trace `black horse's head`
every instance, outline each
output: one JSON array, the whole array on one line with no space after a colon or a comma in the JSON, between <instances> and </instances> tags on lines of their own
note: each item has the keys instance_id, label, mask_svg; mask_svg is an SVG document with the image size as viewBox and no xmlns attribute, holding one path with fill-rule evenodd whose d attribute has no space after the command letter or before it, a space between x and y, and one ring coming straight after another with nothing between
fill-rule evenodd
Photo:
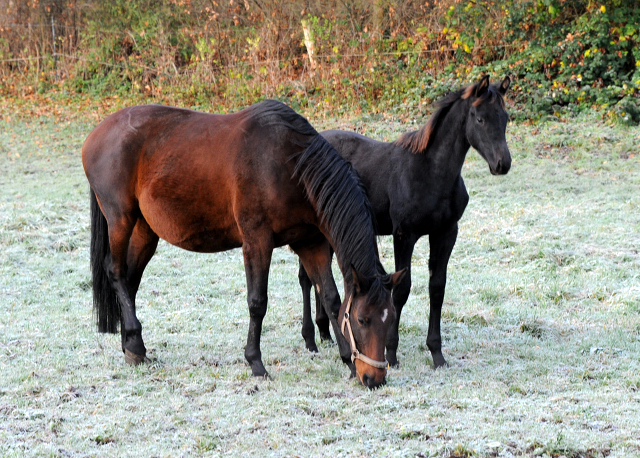
<instances>
[{"instance_id":1,"label":"black horse's head","mask_svg":"<svg viewBox=\"0 0 640 458\"><path fill-rule=\"evenodd\" d=\"M508 118L503 97L510 86L510 78L506 77L499 86L489 84L489 76L484 76L475 84L467 88L462 97L469 100L470 104L466 122L466 137L471 146L486 160L493 175L505 175L511 167L511 157L505 135Z\"/></svg>"},{"instance_id":2,"label":"black horse's head","mask_svg":"<svg viewBox=\"0 0 640 458\"><path fill-rule=\"evenodd\" d=\"M352 267L352 274L353 282L351 295L345 299L340 310L339 321L342 331L351 348L351 357L356 369L356 376L361 383L371 389L376 388L386 383L387 363L385 357L385 350L387 334L396 319L396 311L391 299L391 292L394 286L398 284L404 276L406 268L393 274L372 278L367 278L359 273Z\"/></svg>"}]
</instances>

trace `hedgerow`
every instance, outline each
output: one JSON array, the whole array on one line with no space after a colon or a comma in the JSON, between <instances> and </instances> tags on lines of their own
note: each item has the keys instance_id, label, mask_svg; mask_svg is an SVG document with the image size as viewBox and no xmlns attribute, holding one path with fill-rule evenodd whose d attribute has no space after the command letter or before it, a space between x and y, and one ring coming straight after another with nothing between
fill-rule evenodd
<instances>
[{"instance_id":1,"label":"hedgerow","mask_svg":"<svg viewBox=\"0 0 640 458\"><path fill-rule=\"evenodd\" d=\"M424 115L430 103L452 89L490 72L496 78L512 76L512 115L518 119L531 119L597 110L614 121L640 123L638 100L640 89L640 7L635 0L510 0L504 1L418 0L336 1L229 0L224 2L197 0L142 0L86 1L34 0L18 9L16 3L0 0L0 11L7 11L0 23L0 93L13 97L34 94L56 94L67 98L79 95L100 98L117 95L133 102L149 100L227 111L269 97L279 98L298 108L337 115L382 112L408 117Z\"/></svg>"}]
</instances>

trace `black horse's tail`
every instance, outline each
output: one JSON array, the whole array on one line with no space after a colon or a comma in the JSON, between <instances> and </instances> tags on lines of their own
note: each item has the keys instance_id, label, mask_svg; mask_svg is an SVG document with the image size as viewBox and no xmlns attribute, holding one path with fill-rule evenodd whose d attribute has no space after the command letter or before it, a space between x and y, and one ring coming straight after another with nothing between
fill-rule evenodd
<instances>
[{"instance_id":1,"label":"black horse's tail","mask_svg":"<svg viewBox=\"0 0 640 458\"><path fill-rule=\"evenodd\" d=\"M90 193L91 221L91 236L90 257L92 276L93 298L93 306L97 321L98 331L104 333L116 333L120 322L121 312L120 305L115 291L111 285L105 266L105 259L110 253L107 221L100 208L95 194L92 189Z\"/></svg>"}]
</instances>

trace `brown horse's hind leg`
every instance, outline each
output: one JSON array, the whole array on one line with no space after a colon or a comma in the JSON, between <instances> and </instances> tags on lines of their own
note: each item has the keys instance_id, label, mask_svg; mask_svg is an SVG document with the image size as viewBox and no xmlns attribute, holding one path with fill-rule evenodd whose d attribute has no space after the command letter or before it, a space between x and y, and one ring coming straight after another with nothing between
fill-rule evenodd
<instances>
[{"instance_id":1,"label":"brown horse's hind leg","mask_svg":"<svg viewBox=\"0 0 640 458\"><path fill-rule=\"evenodd\" d=\"M296 244L290 246L299 257L309 277L319 292L320 299L331 322L338 345L341 357L344 363L348 365L351 371L351 377L355 377L355 365L351 362L350 353L350 348L339 328L337 318L341 303L340 299L331 270L331 266L332 254L329 242L323 237L317 239L311 242Z\"/></svg>"},{"instance_id":2,"label":"brown horse's hind leg","mask_svg":"<svg viewBox=\"0 0 640 458\"><path fill-rule=\"evenodd\" d=\"M155 253L159 238L151 229L143 217L139 217L132 232L128 247L127 256L127 288L133 307L133 312L135 317L136 306L135 300L144 270ZM125 353L125 359L131 359L131 355L127 355L126 345L127 336L126 327L121 325L122 345L123 350ZM137 361L131 361L135 364Z\"/></svg>"},{"instance_id":3,"label":"brown horse's hind leg","mask_svg":"<svg viewBox=\"0 0 640 458\"><path fill-rule=\"evenodd\" d=\"M253 375L259 377L268 377L261 358L260 341L263 319L267 310L267 296L269 271L273 248L272 238L268 236L259 239L249 240L245 239L243 245L243 252L248 294L247 298L250 316L247 344L245 348L245 357L251 367Z\"/></svg>"},{"instance_id":4,"label":"brown horse's hind leg","mask_svg":"<svg viewBox=\"0 0 640 458\"><path fill-rule=\"evenodd\" d=\"M109 241L111 253L105 260L105 269L109 274L110 281L117 295L121 308L121 322L122 348L125 355L125 362L135 365L145 362L146 350L141 335L142 327L135 313L135 306L129 291L127 283L127 262L130 239L137 220L128 215L120 215L116 217L107 217L109 228Z\"/></svg>"}]
</instances>

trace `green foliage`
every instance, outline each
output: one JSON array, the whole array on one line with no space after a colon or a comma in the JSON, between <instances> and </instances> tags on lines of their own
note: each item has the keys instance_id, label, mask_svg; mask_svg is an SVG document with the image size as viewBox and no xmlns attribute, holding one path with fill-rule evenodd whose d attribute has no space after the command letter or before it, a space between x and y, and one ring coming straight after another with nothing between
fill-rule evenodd
<instances>
[{"instance_id":1,"label":"green foliage","mask_svg":"<svg viewBox=\"0 0 640 458\"><path fill-rule=\"evenodd\" d=\"M184 36L182 28L188 18L177 5L169 1L141 0L115 0L110 2L100 2L89 16L86 28L83 32L83 41L86 54L75 69L74 77L68 82L72 88L79 92L91 91L99 94L112 93L126 93L132 90L144 89L145 85L162 77L158 70L158 62L166 53L167 48L171 48L176 55L176 61L180 63L189 61L194 51L194 44Z\"/></svg>"},{"instance_id":2,"label":"green foliage","mask_svg":"<svg viewBox=\"0 0 640 458\"><path fill-rule=\"evenodd\" d=\"M541 0L515 1L511 0L508 8L505 41L513 43L522 43L521 49L510 56L508 60L510 68L521 81L519 99L531 112L554 113L564 106L573 105L578 111L595 107L602 108L612 107L626 97L625 106L638 105L635 100L640 89L640 52L638 48L640 25L640 7L635 0L614 0L601 3L582 0ZM637 108L623 111L635 113ZM633 115L626 120L636 121Z\"/></svg>"},{"instance_id":3,"label":"green foliage","mask_svg":"<svg viewBox=\"0 0 640 458\"><path fill-rule=\"evenodd\" d=\"M65 91L102 97L111 95L227 111L270 97L281 99L296 108L336 116L364 111L392 113L406 119L427 114L429 104L451 90L475 81L486 72L496 80L511 74L512 119L557 118L595 109L608 119L625 124L640 123L640 4L635 0L466 0L446 0L422 4L385 0L383 23L374 22L371 2L355 1L323 8L296 0L281 3L225 2L162 0L115 0L111 2L88 1L84 7L75 58L57 62L48 54L32 56L48 47L46 40L35 46L17 46L15 37L0 27L0 59L28 55L24 63L0 65L0 86L0 93L25 94ZM313 45L313 63L303 35L303 23L307 25Z\"/></svg>"}]
</instances>

